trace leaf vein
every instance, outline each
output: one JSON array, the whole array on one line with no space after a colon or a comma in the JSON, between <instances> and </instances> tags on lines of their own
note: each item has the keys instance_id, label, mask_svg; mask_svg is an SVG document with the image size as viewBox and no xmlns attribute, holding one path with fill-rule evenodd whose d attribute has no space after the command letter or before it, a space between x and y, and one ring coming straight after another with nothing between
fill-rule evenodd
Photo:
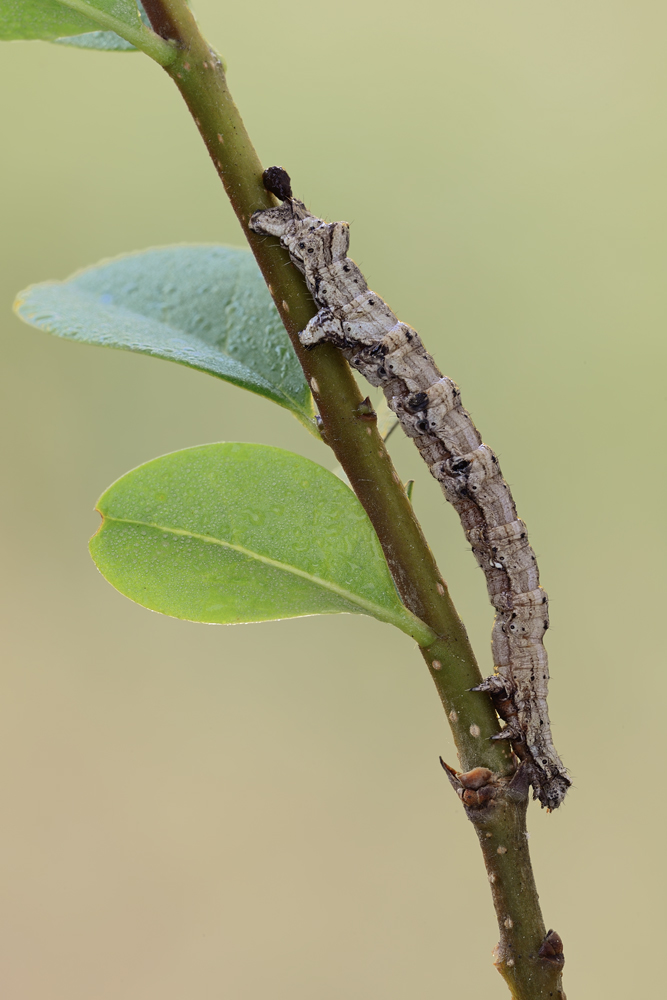
<instances>
[{"instance_id":1,"label":"leaf vein","mask_svg":"<svg viewBox=\"0 0 667 1000\"><path fill-rule=\"evenodd\" d=\"M105 521L141 526L179 536L189 537L238 552L263 564L304 579L331 592L364 610L367 614L413 635L421 645L427 645L434 641L436 637L432 631L406 608L399 604L395 612L344 588L293 565L279 561L241 545L186 529L162 525L137 519L115 517L101 512Z\"/></svg>"}]
</instances>

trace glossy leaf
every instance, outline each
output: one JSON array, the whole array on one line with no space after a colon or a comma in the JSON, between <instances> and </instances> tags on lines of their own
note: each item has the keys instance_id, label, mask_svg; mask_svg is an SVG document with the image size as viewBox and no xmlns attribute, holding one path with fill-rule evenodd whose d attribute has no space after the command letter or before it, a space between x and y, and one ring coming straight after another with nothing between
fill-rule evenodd
<instances>
[{"instance_id":1,"label":"glossy leaf","mask_svg":"<svg viewBox=\"0 0 667 1000\"><path fill-rule=\"evenodd\" d=\"M29 324L64 338L146 354L193 367L267 397L290 410L315 434L312 397L294 352L252 254L247 250L215 245L183 245L153 249L108 260L73 275L65 281L33 285L19 295L14 309Z\"/></svg>"},{"instance_id":2,"label":"glossy leaf","mask_svg":"<svg viewBox=\"0 0 667 1000\"><path fill-rule=\"evenodd\" d=\"M102 51L138 51L133 45L113 31L94 31L81 34L53 39L55 43L74 47L94 49ZM150 23L140 2L137 3L141 19L146 26L150 28Z\"/></svg>"},{"instance_id":3,"label":"glossy leaf","mask_svg":"<svg viewBox=\"0 0 667 1000\"><path fill-rule=\"evenodd\" d=\"M334 475L311 461L281 449L255 444L219 443L188 449L158 458L128 473L109 488L97 503L104 522L90 544L92 557L105 578L123 594L145 607L174 617L209 623L238 623L342 612L367 614L394 625L428 645L436 636L401 604L373 528L355 495Z\"/></svg>"},{"instance_id":4,"label":"glossy leaf","mask_svg":"<svg viewBox=\"0 0 667 1000\"><path fill-rule=\"evenodd\" d=\"M135 0L88 0L86 6L90 8L90 16L74 10L57 0L0 0L0 39L6 40L25 39L37 39L50 40L83 32L93 32L101 26L94 18L95 10L107 14L132 27L139 23L139 12Z\"/></svg>"},{"instance_id":5,"label":"glossy leaf","mask_svg":"<svg viewBox=\"0 0 667 1000\"><path fill-rule=\"evenodd\" d=\"M112 31L95 31L54 39L55 43L79 48L94 49L102 51L137 51L136 47Z\"/></svg>"}]
</instances>

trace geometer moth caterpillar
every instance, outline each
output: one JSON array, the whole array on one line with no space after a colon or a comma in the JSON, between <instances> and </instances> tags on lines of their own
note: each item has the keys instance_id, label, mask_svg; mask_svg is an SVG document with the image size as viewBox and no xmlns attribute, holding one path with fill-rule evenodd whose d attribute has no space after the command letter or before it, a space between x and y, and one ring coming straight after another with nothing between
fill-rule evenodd
<instances>
[{"instance_id":1,"label":"geometer moth caterpillar","mask_svg":"<svg viewBox=\"0 0 667 1000\"><path fill-rule=\"evenodd\" d=\"M325 341L338 347L351 365L374 386L380 386L406 434L413 440L445 496L459 514L467 538L486 579L489 596L495 610L492 643L495 672L475 690L488 691L505 726L499 738L510 739L516 756L523 761L536 797L548 810L558 807L571 783L553 745L547 708L548 664L543 638L549 623L547 595L540 585L536 559L494 452L484 444L468 412L462 407L458 385L441 374L415 330L400 321L379 295L371 291L356 264L348 257L349 229L347 222L328 223L312 215L292 193L288 174L275 166L264 173L265 186L283 202L282 206L254 213L249 223L253 232L278 236L304 277L319 311L298 336L306 348Z\"/></svg>"}]
</instances>

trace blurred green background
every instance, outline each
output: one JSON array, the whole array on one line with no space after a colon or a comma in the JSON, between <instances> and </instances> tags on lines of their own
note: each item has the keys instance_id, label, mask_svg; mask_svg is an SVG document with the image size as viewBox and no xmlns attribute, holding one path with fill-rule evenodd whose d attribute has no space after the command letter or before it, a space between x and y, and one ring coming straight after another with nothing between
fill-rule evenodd
<instances>
[{"instance_id":1,"label":"blurred green background","mask_svg":"<svg viewBox=\"0 0 667 1000\"><path fill-rule=\"evenodd\" d=\"M2 679L0 706L0 989L5 1000L368 1000L504 997L506 988L490 963L497 932L476 839L439 769L438 753L454 763L454 750L431 682L409 639L371 619L343 616L224 628L164 619L126 601L99 576L86 552L96 498L119 474L163 452L214 440L252 440L287 447L331 466L332 458L283 410L221 382L165 362L60 341L22 325L9 311L17 290L120 252L178 241L242 242L239 230L179 95L159 68L140 55L99 54L33 42L0 48L2 147ZM298 194L320 215L352 222L352 255L399 315L418 328L500 458L528 526L552 602L551 707L556 743L575 780L565 806L552 816L530 808L531 844L546 921L565 938L568 997L658 996L664 975L663 594L665 256L667 251L667 8L657 0L468 0L236 3L197 0L197 13L207 35L228 61L230 84L264 163L286 165ZM407 440L390 441L402 477L416 479L415 504L487 672L492 609L457 521Z\"/></svg>"}]
</instances>

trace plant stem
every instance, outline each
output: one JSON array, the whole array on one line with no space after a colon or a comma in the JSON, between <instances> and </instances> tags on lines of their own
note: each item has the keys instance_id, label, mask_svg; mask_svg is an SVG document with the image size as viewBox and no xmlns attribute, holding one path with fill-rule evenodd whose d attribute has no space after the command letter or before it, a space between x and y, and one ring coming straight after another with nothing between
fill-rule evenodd
<instances>
[{"instance_id":1,"label":"plant stem","mask_svg":"<svg viewBox=\"0 0 667 1000\"><path fill-rule=\"evenodd\" d=\"M322 419L323 439L333 450L375 528L400 595L407 608L440 637L421 651L446 710L463 770L484 767L495 774L501 792L490 810L466 810L477 829L491 883L501 936L499 967L516 1000L560 999L560 969L536 955L546 934L528 856L525 822L527 787L508 785L517 765L507 741L490 739L500 733L498 719L489 696L469 690L482 680L469 640L375 423L368 420L368 412L348 365L338 351L327 343L307 352L297 336L317 310L304 281L277 240L261 238L247 227L252 213L277 204L262 184L263 169L228 89L220 58L209 48L184 0L144 0L144 8L156 32L178 46L178 55L166 68L187 104L271 292L311 388Z\"/></svg>"}]
</instances>

